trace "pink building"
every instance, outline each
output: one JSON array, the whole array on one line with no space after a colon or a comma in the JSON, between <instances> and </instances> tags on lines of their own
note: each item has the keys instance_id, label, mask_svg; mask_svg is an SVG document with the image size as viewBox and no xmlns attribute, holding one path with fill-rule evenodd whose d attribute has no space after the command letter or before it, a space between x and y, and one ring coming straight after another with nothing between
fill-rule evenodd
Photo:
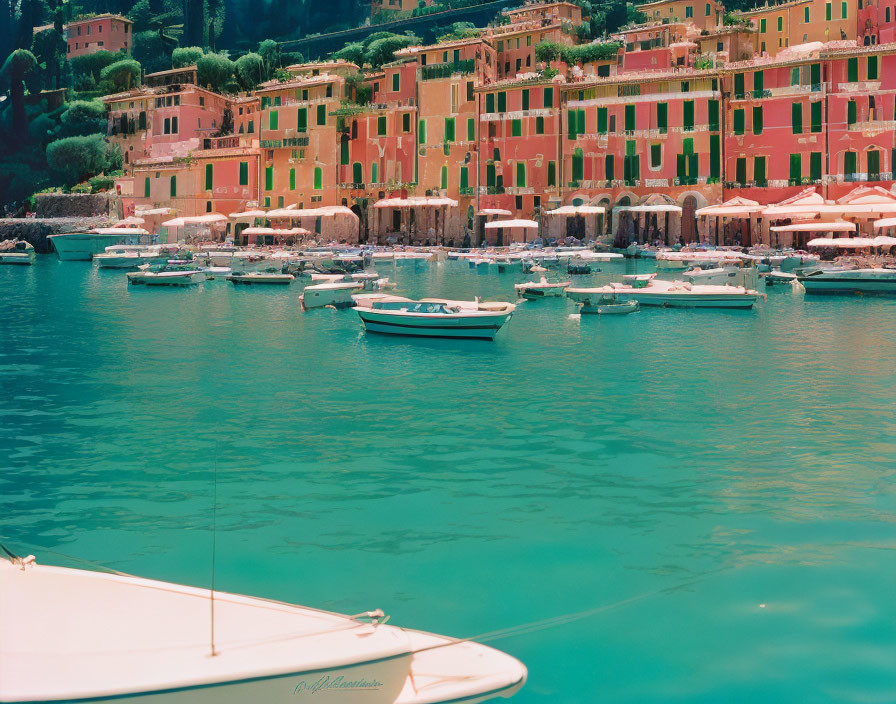
<instances>
[{"instance_id":1,"label":"pink building","mask_svg":"<svg viewBox=\"0 0 896 704\"><path fill-rule=\"evenodd\" d=\"M122 15L104 14L72 21L64 26L64 32L67 43L67 54L69 59L103 50L115 53L122 51L129 54L132 46L132 30L133 22Z\"/></svg>"}]
</instances>

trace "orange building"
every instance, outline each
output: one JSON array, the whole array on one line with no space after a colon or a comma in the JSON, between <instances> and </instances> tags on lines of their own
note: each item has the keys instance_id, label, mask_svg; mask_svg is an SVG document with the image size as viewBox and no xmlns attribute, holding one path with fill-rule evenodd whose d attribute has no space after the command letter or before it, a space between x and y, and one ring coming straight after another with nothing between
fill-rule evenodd
<instances>
[{"instance_id":1,"label":"orange building","mask_svg":"<svg viewBox=\"0 0 896 704\"><path fill-rule=\"evenodd\" d=\"M757 31L758 52L773 55L788 47L811 42L824 42L855 39L857 35L857 14L856 3L852 0L792 0L780 4L766 6L741 14Z\"/></svg>"},{"instance_id":2,"label":"orange building","mask_svg":"<svg viewBox=\"0 0 896 704\"><path fill-rule=\"evenodd\" d=\"M659 1L637 5L636 9L646 15L649 22L667 24L683 23L690 24L702 30L708 30L722 24L722 19L725 11L723 5L715 0L657 0Z\"/></svg>"}]
</instances>

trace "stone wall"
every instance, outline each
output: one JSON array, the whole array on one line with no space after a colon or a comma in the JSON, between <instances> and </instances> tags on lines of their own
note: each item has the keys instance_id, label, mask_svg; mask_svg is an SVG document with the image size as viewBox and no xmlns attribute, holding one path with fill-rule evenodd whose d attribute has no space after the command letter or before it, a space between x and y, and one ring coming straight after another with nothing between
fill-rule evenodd
<instances>
[{"instance_id":1,"label":"stone wall","mask_svg":"<svg viewBox=\"0 0 896 704\"><path fill-rule=\"evenodd\" d=\"M53 251L51 243L47 239L48 235L77 232L84 232L96 227L107 225L110 219L104 215L100 217L30 218L0 219L0 241L9 239L24 240L32 244L38 253L49 253Z\"/></svg>"},{"instance_id":2,"label":"stone wall","mask_svg":"<svg viewBox=\"0 0 896 704\"><path fill-rule=\"evenodd\" d=\"M107 216L120 214L121 210L120 198L116 194L110 193L86 194L52 194L39 194L35 196L36 203L35 210L38 218L69 218Z\"/></svg>"}]
</instances>

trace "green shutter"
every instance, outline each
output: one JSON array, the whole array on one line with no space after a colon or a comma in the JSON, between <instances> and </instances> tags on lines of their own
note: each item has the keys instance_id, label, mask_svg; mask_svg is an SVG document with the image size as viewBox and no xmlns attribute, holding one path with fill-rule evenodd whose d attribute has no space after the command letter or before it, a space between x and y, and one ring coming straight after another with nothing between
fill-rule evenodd
<instances>
[{"instance_id":1,"label":"green shutter","mask_svg":"<svg viewBox=\"0 0 896 704\"><path fill-rule=\"evenodd\" d=\"M821 64L810 64L810 82L812 86L813 91L821 91Z\"/></svg>"},{"instance_id":2,"label":"green shutter","mask_svg":"<svg viewBox=\"0 0 896 704\"><path fill-rule=\"evenodd\" d=\"M322 167L315 167L314 172L314 190L322 190Z\"/></svg>"},{"instance_id":3,"label":"green shutter","mask_svg":"<svg viewBox=\"0 0 896 704\"><path fill-rule=\"evenodd\" d=\"M825 12L825 17L826 21L831 21L832 17L832 1L831 3L830 1L826 3Z\"/></svg>"},{"instance_id":4,"label":"green shutter","mask_svg":"<svg viewBox=\"0 0 896 704\"><path fill-rule=\"evenodd\" d=\"M296 190L296 172L294 167L289 170L289 186L290 190Z\"/></svg>"},{"instance_id":5,"label":"green shutter","mask_svg":"<svg viewBox=\"0 0 896 704\"><path fill-rule=\"evenodd\" d=\"M795 86L800 84L800 71L799 67L792 67L790 77L790 82L791 86Z\"/></svg>"},{"instance_id":6,"label":"green shutter","mask_svg":"<svg viewBox=\"0 0 896 704\"><path fill-rule=\"evenodd\" d=\"M455 141L455 118L445 118L445 142L451 142Z\"/></svg>"},{"instance_id":7,"label":"green shutter","mask_svg":"<svg viewBox=\"0 0 896 704\"><path fill-rule=\"evenodd\" d=\"M364 182L362 164L359 162L354 162L352 168L352 179L354 184L360 184Z\"/></svg>"},{"instance_id":8,"label":"green shutter","mask_svg":"<svg viewBox=\"0 0 896 704\"><path fill-rule=\"evenodd\" d=\"M663 134L667 133L668 127L668 107L667 103L661 103L663 102L657 104L657 126L660 133ZM605 132L606 130L606 123L605 125Z\"/></svg>"},{"instance_id":9,"label":"green shutter","mask_svg":"<svg viewBox=\"0 0 896 704\"><path fill-rule=\"evenodd\" d=\"M170 197L175 198L177 194L176 175L172 175L170 178Z\"/></svg>"},{"instance_id":10,"label":"green shutter","mask_svg":"<svg viewBox=\"0 0 896 704\"><path fill-rule=\"evenodd\" d=\"M526 187L526 166L524 162L517 162L516 167L516 186L522 188Z\"/></svg>"},{"instance_id":11,"label":"green shutter","mask_svg":"<svg viewBox=\"0 0 896 704\"><path fill-rule=\"evenodd\" d=\"M811 7L808 6L804 7L804 23L807 24L810 22L810 8Z\"/></svg>"},{"instance_id":12,"label":"green shutter","mask_svg":"<svg viewBox=\"0 0 896 704\"><path fill-rule=\"evenodd\" d=\"M847 103L847 125L850 126L857 122L857 102L854 100L849 100Z\"/></svg>"},{"instance_id":13,"label":"green shutter","mask_svg":"<svg viewBox=\"0 0 896 704\"><path fill-rule=\"evenodd\" d=\"M507 108L506 107L506 99L507 97L506 92L502 92L504 91L498 93L497 107L497 111L501 113L506 112Z\"/></svg>"},{"instance_id":14,"label":"green shutter","mask_svg":"<svg viewBox=\"0 0 896 704\"><path fill-rule=\"evenodd\" d=\"M597 130L598 134L607 134L608 114L608 109L605 107L599 107L597 110Z\"/></svg>"},{"instance_id":15,"label":"green shutter","mask_svg":"<svg viewBox=\"0 0 896 704\"><path fill-rule=\"evenodd\" d=\"M273 165L266 166L265 177L265 190L269 191L273 191Z\"/></svg>"},{"instance_id":16,"label":"green shutter","mask_svg":"<svg viewBox=\"0 0 896 704\"><path fill-rule=\"evenodd\" d=\"M521 120L517 119L513 119L511 123L511 136L516 137L521 137L521 131L522 133L521 124Z\"/></svg>"},{"instance_id":17,"label":"green shutter","mask_svg":"<svg viewBox=\"0 0 896 704\"><path fill-rule=\"evenodd\" d=\"M496 166L492 163L486 164L486 183L487 187L494 187L496 184Z\"/></svg>"},{"instance_id":18,"label":"green shutter","mask_svg":"<svg viewBox=\"0 0 896 704\"><path fill-rule=\"evenodd\" d=\"M492 93L488 93L486 96L486 113L493 114L495 111L495 95Z\"/></svg>"},{"instance_id":19,"label":"green shutter","mask_svg":"<svg viewBox=\"0 0 896 704\"><path fill-rule=\"evenodd\" d=\"M810 155L810 171L809 178L813 181L819 181L822 177L822 152L812 152Z\"/></svg>"},{"instance_id":20,"label":"green shutter","mask_svg":"<svg viewBox=\"0 0 896 704\"><path fill-rule=\"evenodd\" d=\"M572 140L576 139L576 114L574 110L568 110L567 116L568 118L568 138Z\"/></svg>"},{"instance_id":21,"label":"green shutter","mask_svg":"<svg viewBox=\"0 0 896 704\"><path fill-rule=\"evenodd\" d=\"M574 151L572 161L572 180L577 182L583 179L584 169L584 159L583 150L577 147ZM611 159L611 156L607 157Z\"/></svg>"},{"instance_id":22,"label":"green shutter","mask_svg":"<svg viewBox=\"0 0 896 704\"><path fill-rule=\"evenodd\" d=\"M150 178L146 176L144 183L144 197L146 198L150 198Z\"/></svg>"},{"instance_id":23,"label":"green shutter","mask_svg":"<svg viewBox=\"0 0 896 704\"><path fill-rule=\"evenodd\" d=\"M766 176L766 157L762 156L754 157L754 174L753 179L757 186L763 187L767 183Z\"/></svg>"},{"instance_id":24,"label":"green shutter","mask_svg":"<svg viewBox=\"0 0 896 704\"><path fill-rule=\"evenodd\" d=\"M468 118L467 135L467 141L472 142L476 142L475 133L475 118Z\"/></svg>"},{"instance_id":25,"label":"green shutter","mask_svg":"<svg viewBox=\"0 0 896 704\"><path fill-rule=\"evenodd\" d=\"M822 130L822 101L817 101L810 104L810 131L813 133L820 133Z\"/></svg>"},{"instance_id":26,"label":"green shutter","mask_svg":"<svg viewBox=\"0 0 896 704\"><path fill-rule=\"evenodd\" d=\"M400 74L396 71L392 76L392 92L400 92Z\"/></svg>"},{"instance_id":27,"label":"green shutter","mask_svg":"<svg viewBox=\"0 0 896 704\"><path fill-rule=\"evenodd\" d=\"M462 190L469 188L469 184L468 167L464 166L460 168L460 187Z\"/></svg>"},{"instance_id":28,"label":"green shutter","mask_svg":"<svg viewBox=\"0 0 896 704\"><path fill-rule=\"evenodd\" d=\"M720 147L720 135L710 135L710 177L714 179L719 179L721 174Z\"/></svg>"},{"instance_id":29,"label":"green shutter","mask_svg":"<svg viewBox=\"0 0 896 704\"><path fill-rule=\"evenodd\" d=\"M418 136L419 144L426 144L427 137L426 132L426 119L420 119L418 127Z\"/></svg>"},{"instance_id":30,"label":"green shutter","mask_svg":"<svg viewBox=\"0 0 896 704\"><path fill-rule=\"evenodd\" d=\"M544 108L553 108L553 88L544 88Z\"/></svg>"},{"instance_id":31,"label":"green shutter","mask_svg":"<svg viewBox=\"0 0 896 704\"><path fill-rule=\"evenodd\" d=\"M249 185L249 180L248 169L249 165L248 162L240 162L239 171L239 185Z\"/></svg>"},{"instance_id":32,"label":"green shutter","mask_svg":"<svg viewBox=\"0 0 896 704\"><path fill-rule=\"evenodd\" d=\"M375 161L371 166L371 184L379 183L378 172L378 165Z\"/></svg>"},{"instance_id":33,"label":"green shutter","mask_svg":"<svg viewBox=\"0 0 896 704\"><path fill-rule=\"evenodd\" d=\"M274 111L272 110L269 114L269 130L278 130L278 111Z\"/></svg>"},{"instance_id":34,"label":"green shutter","mask_svg":"<svg viewBox=\"0 0 896 704\"><path fill-rule=\"evenodd\" d=\"M855 175L857 168L857 153L852 151L847 151L844 155L844 177L852 177Z\"/></svg>"},{"instance_id":35,"label":"green shutter","mask_svg":"<svg viewBox=\"0 0 896 704\"><path fill-rule=\"evenodd\" d=\"M761 105L752 107L752 130L754 135L761 135L763 131L763 109Z\"/></svg>"},{"instance_id":36,"label":"green shutter","mask_svg":"<svg viewBox=\"0 0 896 704\"><path fill-rule=\"evenodd\" d=\"M745 115L745 111L742 109L735 109L733 113L733 131L735 135L744 135Z\"/></svg>"},{"instance_id":37,"label":"green shutter","mask_svg":"<svg viewBox=\"0 0 896 704\"><path fill-rule=\"evenodd\" d=\"M736 98L741 98L744 94L744 73L735 73L734 76L734 93Z\"/></svg>"},{"instance_id":38,"label":"green shutter","mask_svg":"<svg viewBox=\"0 0 896 704\"><path fill-rule=\"evenodd\" d=\"M662 155L662 144L651 144L650 150L651 156L651 167L656 168L661 167Z\"/></svg>"},{"instance_id":39,"label":"green shutter","mask_svg":"<svg viewBox=\"0 0 896 704\"><path fill-rule=\"evenodd\" d=\"M537 116L535 124L535 133L540 135L544 133L544 118L541 116Z\"/></svg>"},{"instance_id":40,"label":"green shutter","mask_svg":"<svg viewBox=\"0 0 896 704\"><path fill-rule=\"evenodd\" d=\"M387 119L385 115L377 117L377 136L385 136L387 133Z\"/></svg>"},{"instance_id":41,"label":"green shutter","mask_svg":"<svg viewBox=\"0 0 896 704\"><path fill-rule=\"evenodd\" d=\"M350 162L349 139L341 139L340 160L340 165L348 165Z\"/></svg>"},{"instance_id":42,"label":"green shutter","mask_svg":"<svg viewBox=\"0 0 896 704\"><path fill-rule=\"evenodd\" d=\"M320 126L326 125L327 114L326 111L326 104L319 104L317 107L317 125Z\"/></svg>"},{"instance_id":43,"label":"green shutter","mask_svg":"<svg viewBox=\"0 0 896 704\"><path fill-rule=\"evenodd\" d=\"M209 163L205 165L205 190L209 191L213 189L213 163Z\"/></svg>"},{"instance_id":44,"label":"green shutter","mask_svg":"<svg viewBox=\"0 0 896 704\"><path fill-rule=\"evenodd\" d=\"M846 19L848 14L848 2L845 0L841 1L841 17L842 19Z\"/></svg>"},{"instance_id":45,"label":"green shutter","mask_svg":"<svg viewBox=\"0 0 896 704\"><path fill-rule=\"evenodd\" d=\"M694 129L694 101L688 100L683 102L683 126L685 130L690 131Z\"/></svg>"},{"instance_id":46,"label":"green shutter","mask_svg":"<svg viewBox=\"0 0 896 704\"><path fill-rule=\"evenodd\" d=\"M753 74L753 81L754 97L761 97L764 90L764 76L763 71L755 71Z\"/></svg>"},{"instance_id":47,"label":"green shutter","mask_svg":"<svg viewBox=\"0 0 896 704\"><path fill-rule=\"evenodd\" d=\"M530 93L528 89L522 89L522 110L529 110L529 103Z\"/></svg>"},{"instance_id":48,"label":"green shutter","mask_svg":"<svg viewBox=\"0 0 896 704\"><path fill-rule=\"evenodd\" d=\"M719 101L712 99L708 101L708 125L710 131L717 131L719 128Z\"/></svg>"},{"instance_id":49,"label":"green shutter","mask_svg":"<svg viewBox=\"0 0 896 704\"><path fill-rule=\"evenodd\" d=\"M801 154L791 154L790 157L789 180L791 185L799 185L801 181Z\"/></svg>"},{"instance_id":50,"label":"green shutter","mask_svg":"<svg viewBox=\"0 0 896 704\"><path fill-rule=\"evenodd\" d=\"M847 64L848 82L858 82L858 58L849 58Z\"/></svg>"},{"instance_id":51,"label":"green shutter","mask_svg":"<svg viewBox=\"0 0 896 704\"><path fill-rule=\"evenodd\" d=\"M576 128L577 134L585 134L585 109L580 109L576 111Z\"/></svg>"},{"instance_id":52,"label":"green shutter","mask_svg":"<svg viewBox=\"0 0 896 704\"><path fill-rule=\"evenodd\" d=\"M878 56L869 56L867 60L867 80L878 80Z\"/></svg>"},{"instance_id":53,"label":"green shutter","mask_svg":"<svg viewBox=\"0 0 896 704\"><path fill-rule=\"evenodd\" d=\"M867 171L868 181L880 181L880 152L876 150L867 151Z\"/></svg>"},{"instance_id":54,"label":"green shutter","mask_svg":"<svg viewBox=\"0 0 896 704\"><path fill-rule=\"evenodd\" d=\"M747 182L746 173L746 158L736 158L735 180L738 185L743 185Z\"/></svg>"},{"instance_id":55,"label":"green shutter","mask_svg":"<svg viewBox=\"0 0 896 704\"><path fill-rule=\"evenodd\" d=\"M626 105L624 110L625 128L625 132L632 132L635 130L636 120L636 114L635 105Z\"/></svg>"},{"instance_id":56,"label":"green shutter","mask_svg":"<svg viewBox=\"0 0 896 704\"><path fill-rule=\"evenodd\" d=\"M297 125L297 131L303 133L307 131L307 108L298 108Z\"/></svg>"},{"instance_id":57,"label":"green shutter","mask_svg":"<svg viewBox=\"0 0 896 704\"><path fill-rule=\"evenodd\" d=\"M611 181L615 179L615 172L614 155L610 154L607 154L605 160L605 173L607 181Z\"/></svg>"},{"instance_id":58,"label":"green shutter","mask_svg":"<svg viewBox=\"0 0 896 704\"><path fill-rule=\"evenodd\" d=\"M556 162L552 161L548 161L547 180L547 186L556 186Z\"/></svg>"},{"instance_id":59,"label":"green shutter","mask_svg":"<svg viewBox=\"0 0 896 704\"><path fill-rule=\"evenodd\" d=\"M794 102L792 105L792 134L802 134L803 130L803 108L801 102Z\"/></svg>"},{"instance_id":60,"label":"green shutter","mask_svg":"<svg viewBox=\"0 0 896 704\"><path fill-rule=\"evenodd\" d=\"M443 165L441 169L441 189L447 190L448 186L448 167Z\"/></svg>"}]
</instances>

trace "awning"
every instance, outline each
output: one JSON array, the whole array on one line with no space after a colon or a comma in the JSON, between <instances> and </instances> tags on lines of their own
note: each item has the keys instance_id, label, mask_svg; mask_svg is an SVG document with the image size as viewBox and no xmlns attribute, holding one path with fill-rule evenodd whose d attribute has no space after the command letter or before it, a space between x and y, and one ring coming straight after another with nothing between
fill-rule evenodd
<instances>
[{"instance_id":1,"label":"awning","mask_svg":"<svg viewBox=\"0 0 896 704\"><path fill-rule=\"evenodd\" d=\"M186 225L197 224L212 224L226 221L227 217L218 213L211 213L206 215L185 217L179 217L162 223L162 226L169 227L182 227Z\"/></svg>"},{"instance_id":2,"label":"awning","mask_svg":"<svg viewBox=\"0 0 896 704\"><path fill-rule=\"evenodd\" d=\"M819 238L811 240L807 243L807 247L824 247L849 248L869 248L875 246L874 240L867 238L860 238Z\"/></svg>"},{"instance_id":3,"label":"awning","mask_svg":"<svg viewBox=\"0 0 896 704\"><path fill-rule=\"evenodd\" d=\"M477 215L483 215L487 216L491 215L498 216L512 216L513 214L511 211L503 209L493 208L486 208L478 211Z\"/></svg>"},{"instance_id":4,"label":"awning","mask_svg":"<svg viewBox=\"0 0 896 704\"><path fill-rule=\"evenodd\" d=\"M762 211L768 206L761 205L757 202L740 196L736 196L721 204L708 206L695 210L695 215L701 217L729 217L744 218Z\"/></svg>"},{"instance_id":5,"label":"awning","mask_svg":"<svg viewBox=\"0 0 896 704\"><path fill-rule=\"evenodd\" d=\"M770 230L776 232L856 232L856 225L853 223L842 221L822 222L824 221L811 221L779 226L771 226Z\"/></svg>"},{"instance_id":6,"label":"awning","mask_svg":"<svg viewBox=\"0 0 896 704\"><path fill-rule=\"evenodd\" d=\"M286 208L273 210L266 213L266 217L273 219L290 219L343 216L350 217L358 219L357 214L349 208L345 206L323 206L318 208L308 209L299 209L292 206Z\"/></svg>"},{"instance_id":7,"label":"awning","mask_svg":"<svg viewBox=\"0 0 896 704\"><path fill-rule=\"evenodd\" d=\"M886 218L874 221L874 229L882 229L892 227L896 227L896 218Z\"/></svg>"},{"instance_id":8,"label":"awning","mask_svg":"<svg viewBox=\"0 0 896 704\"><path fill-rule=\"evenodd\" d=\"M260 210L250 210L242 212L236 213L231 213L227 216L231 219L235 220L242 219L246 219L263 218L267 216L266 211Z\"/></svg>"},{"instance_id":9,"label":"awning","mask_svg":"<svg viewBox=\"0 0 896 704\"><path fill-rule=\"evenodd\" d=\"M142 209L138 206L135 211L136 216L162 215L166 215L171 213L172 209L167 207L161 208L156 208Z\"/></svg>"},{"instance_id":10,"label":"awning","mask_svg":"<svg viewBox=\"0 0 896 704\"><path fill-rule=\"evenodd\" d=\"M303 236L312 234L308 229L295 227L287 229L281 228L249 227L242 230L241 235L279 236Z\"/></svg>"},{"instance_id":11,"label":"awning","mask_svg":"<svg viewBox=\"0 0 896 704\"><path fill-rule=\"evenodd\" d=\"M682 208L678 206L669 204L657 204L653 205L623 206L615 208L618 211L626 211L638 213L676 213L680 214L682 212Z\"/></svg>"},{"instance_id":12,"label":"awning","mask_svg":"<svg viewBox=\"0 0 896 704\"><path fill-rule=\"evenodd\" d=\"M896 238L892 237L884 236L878 236L873 239L874 246L882 246L887 247L896 246Z\"/></svg>"},{"instance_id":13,"label":"awning","mask_svg":"<svg viewBox=\"0 0 896 704\"><path fill-rule=\"evenodd\" d=\"M404 199L398 198L393 198L381 200L373 205L377 208L405 208L428 207L458 207L458 202L449 198L433 197L412 197Z\"/></svg>"},{"instance_id":14,"label":"awning","mask_svg":"<svg viewBox=\"0 0 896 704\"><path fill-rule=\"evenodd\" d=\"M145 229L134 227L104 227L100 228L96 228L91 231L92 233L106 235L121 235L125 236L132 235L149 235L150 233Z\"/></svg>"},{"instance_id":15,"label":"awning","mask_svg":"<svg viewBox=\"0 0 896 704\"><path fill-rule=\"evenodd\" d=\"M581 205L579 206L567 205L546 212L547 215L573 216L595 214L604 214L607 210L601 206Z\"/></svg>"},{"instance_id":16,"label":"awning","mask_svg":"<svg viewBox=\"0 0 896 704\"><path fill-rule=\"evenodd\" d=\"M536 221L519 219L521 220L513 220L493 221L485 224L485 229L506 229L513 228L534 229L538 229L539 225Z\"/></svg>"}]
</instances>

